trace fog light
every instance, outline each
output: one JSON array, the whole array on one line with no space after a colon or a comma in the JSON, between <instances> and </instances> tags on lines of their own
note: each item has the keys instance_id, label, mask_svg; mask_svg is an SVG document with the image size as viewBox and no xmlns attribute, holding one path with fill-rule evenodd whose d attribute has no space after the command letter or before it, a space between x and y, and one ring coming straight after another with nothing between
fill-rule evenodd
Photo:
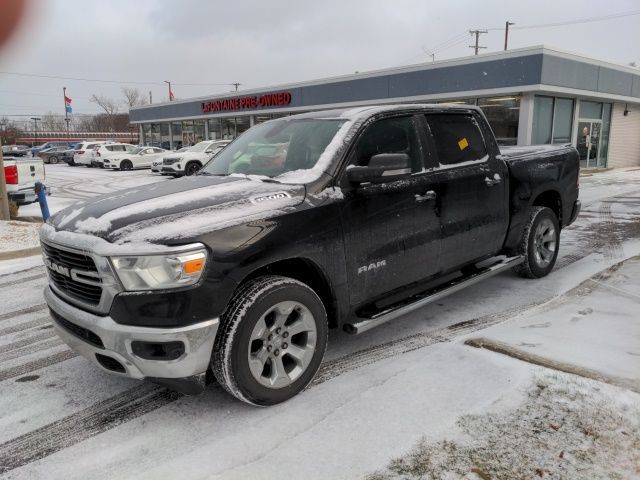
<instances>
[{"instance_id":1,"label":"fog light","mask_svg":"<svg viewBox=\"0 0 640 480\"><path fill-rule=\"evenodd\" d=\"M174 360L179 358L185 353L185 347L184 343L180 341L166 342L153 342L133 341L131 345L133 353L140 358L148 360Z\"/></svg>"}]
</instances>

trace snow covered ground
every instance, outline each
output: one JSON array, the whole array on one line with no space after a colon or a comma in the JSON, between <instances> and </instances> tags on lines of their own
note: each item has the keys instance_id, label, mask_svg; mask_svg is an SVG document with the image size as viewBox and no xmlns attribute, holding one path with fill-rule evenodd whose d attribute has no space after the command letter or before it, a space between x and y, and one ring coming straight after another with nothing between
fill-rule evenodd
<instances>
[{"instance_id":1,"label":"snow covered ground","mask_svg":"<svg viewBox=\"0 0 640 480\"><path fill-rule=\"evenodd\" d=\"M550 276L534 282L505 273L357 337L332 331L325 361L311 388L287 403L267 409L253 408L235 401L214 385L199 397L184 397L160 387L108 375L68 350L53 334L41 292L46 280L39 258L0 263L0 477L5 478L239 478L361 478L377 471L390 475L385 469L392 458L404 457L419 444L442 460L447 452L457 452L460 460L445 459L453 478L480 478L487 470L503 468L493 457L510 454L528 459L534 444L547 443L551 448L540 452L540 464L517 463L530 479L556 471L556 478L612 478L612 464L631 479L637 460L639 395L627 384L605 383L551 370L497 352L465 346L464 340L481 337L619 379L639 381L637 323L638 261L619 262L640 255L640 171L613 171L581 179L584 213L574 225L563 232L559 262ZM70 203L94 190L126 188L128 182L164 180L145 172L107 172L58 166L47 170L47 180L65 185L59 196ZM598 421L592 432L607 442L607 450L579 429L594 410L611 414L611 421ZM559 427L531 432L537 418ZM464 462L492 452L500 452L483 464ZM561 435L565 435L567 465L560 465ZM553 415L566 410L564 424ZM558 432L558 443L549 439Z\"/></svg>"}]
</instances>

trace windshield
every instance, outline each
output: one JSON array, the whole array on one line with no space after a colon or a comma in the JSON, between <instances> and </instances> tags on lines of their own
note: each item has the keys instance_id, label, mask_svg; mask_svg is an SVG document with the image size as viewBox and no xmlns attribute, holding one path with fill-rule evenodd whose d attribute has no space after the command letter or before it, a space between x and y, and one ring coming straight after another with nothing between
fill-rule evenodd
<instances>
[{"instance_id":1,"label":"windshield","mask_svg":"<svg viewBox=\"0 0 640 480\"><path fill-rule=\"evenodd\" d=\"M276 177L288 172L312 169L318 160L345 121L336 119L305 119L291 120L283 119L263 123L248 130L235 141L226 147L200 170L205 174L221 175L240 174Z\"/></svg>"},{"instance_id":2,"label":"windshield","mask_svg":"<svg viewBox=\"0 0 640 480\"><path fill-rule=\"evenodd\" d=\"M129 152L132 154L139 154L145 147L135 147Z\"/></svg>"},{"instance_id":3,"label":"windshield","mask_svg":"<svg viewBox=\"0 0 640 480\"><path fill-rule=\"evenodd\" d=\"M210 142L200 142L193 146L188 148L188 151L195 152L203 152L210 144Z\"/></svg>"}]
</instances>

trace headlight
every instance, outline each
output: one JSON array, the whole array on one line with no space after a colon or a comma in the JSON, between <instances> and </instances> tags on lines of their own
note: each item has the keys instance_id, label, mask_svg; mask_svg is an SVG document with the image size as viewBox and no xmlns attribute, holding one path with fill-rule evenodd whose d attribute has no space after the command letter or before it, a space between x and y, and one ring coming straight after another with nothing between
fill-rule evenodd
<instances>
[{"instance_id":1,"label":"headlight","mask_svg":"<svg viewBox=\"0 0 640 480\"><path fill-rule=\"evenodd\" d=\"M147 255L124 257L125 256L111 257L111 261L119 279L127 291L166 289L192 285L198 282L204 271L207 256L205 248L191 252L160 255Z\"/></svg>"}]
</instances>

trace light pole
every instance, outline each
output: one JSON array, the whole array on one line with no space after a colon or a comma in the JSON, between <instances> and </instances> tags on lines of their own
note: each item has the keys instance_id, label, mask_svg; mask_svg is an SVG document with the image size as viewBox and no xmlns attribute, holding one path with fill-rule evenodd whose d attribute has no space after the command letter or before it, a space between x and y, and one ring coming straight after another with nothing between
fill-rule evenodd
<instances>
[{"instance_id":1,"label":"light pole","mask_svg":"<svg viewBox=\"0 0 640 480\"><path fill-rule=\"evenodd\" d=\"M31 117L31 121L32 119L34 122L34 139L32 142L32 148L34 145L34 141L37 140L37 122L42 119L38 117Z\"/></svg>"},{"instance_id":2,"label":"light pole","mask_svg":"<svg viewBox=\"0 0 640 480\"><path fill-rule=\"evenodd\" d=\"M173 94L171 88L171 82L169 81L164 80L164 83L168 84L169 97L169 101L173 101Z\"/></svg>"},{"instance_id":3,"label":"light pole","mask_svg":"<svg viewBox=\"0 0 640 480\"><path fill-rule=\"evenodd\" d=\"M509 26L515 25L515 23L507 21L506 20L505 29L505 34L504 49L506 52L508 44L508 40Z\"/></svg>"}]
</instances>

